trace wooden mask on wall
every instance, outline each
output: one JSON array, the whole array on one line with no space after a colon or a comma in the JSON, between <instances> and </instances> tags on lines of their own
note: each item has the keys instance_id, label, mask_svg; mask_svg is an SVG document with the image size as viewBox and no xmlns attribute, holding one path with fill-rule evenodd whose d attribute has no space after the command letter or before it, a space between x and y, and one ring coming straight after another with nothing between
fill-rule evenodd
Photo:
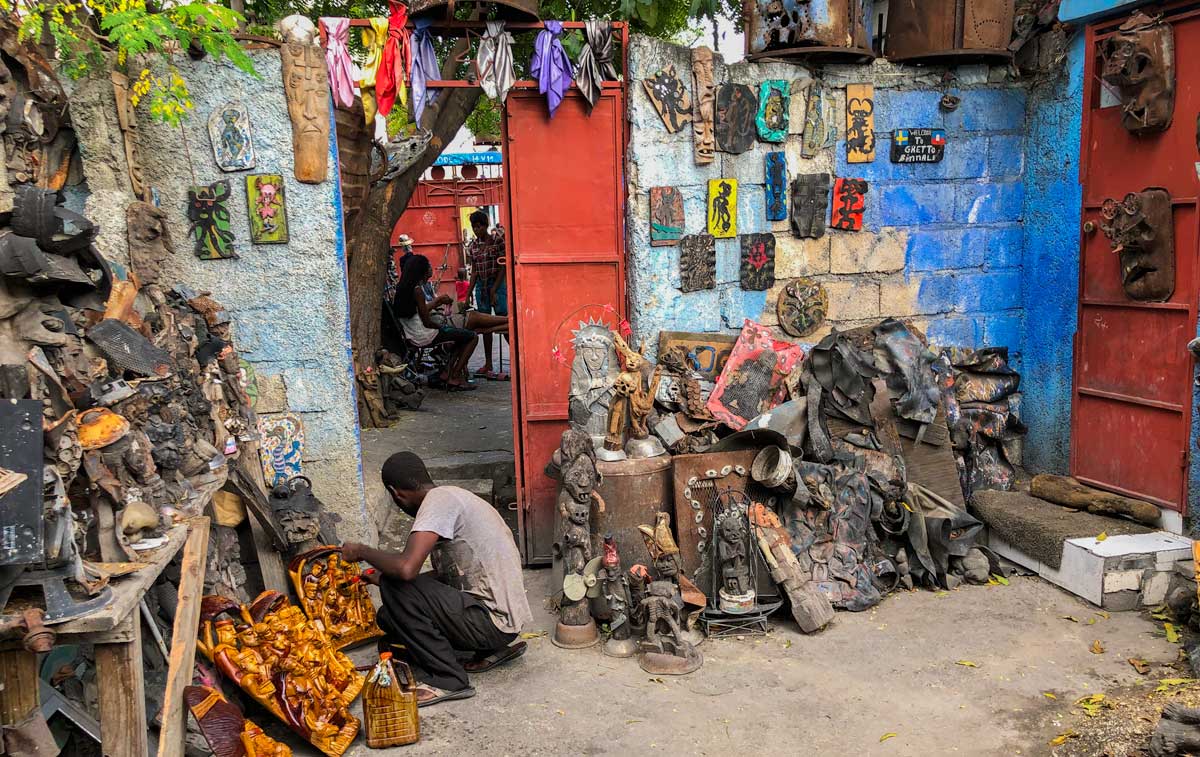
<instances>
[{"instance_id":1,"label":"wooden mask on wall","mask_svg":"<svg viewBox=\"0 0 1200 757\"><path fill-rule=\"evenodd\" d=\"M713 51L706 47L692 49L693 89L693 141L695 163L700 166L713 162L715 156L714 113L715 87L713 69Z\"/></svg>"},{"instance_id":2,"label":"wooden mask on wall","mask_svg":"<svg viewBox=\"0 0 1200 757\"><path fill-rule=\"evenodd\" d=\"M299 182L314 184L324 182L328 173L330 124L328 74L323 52L319 46L287 41L280 49L285 92L292 127L295 177Z\"/></svg>"}]
</instances>

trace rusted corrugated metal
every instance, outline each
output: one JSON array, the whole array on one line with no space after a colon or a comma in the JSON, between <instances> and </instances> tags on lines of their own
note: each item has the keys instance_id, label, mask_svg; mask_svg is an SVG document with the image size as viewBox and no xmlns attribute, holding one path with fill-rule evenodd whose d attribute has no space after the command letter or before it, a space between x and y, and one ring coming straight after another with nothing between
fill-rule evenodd
<instances>
[{"instance_id":1,"label":"rusted corrugated metal","mask_svg":"<svg viewBox=\"0 0 1200 757\"><path fill-rule=\"evenodd\" d=\"M1008 46L1013 36L1014 0L891 0L889 4L884 53L890 61L921 61L964 57L1004 60L1012 58Z\"/></svg>"},{"instance_id":2,"label":"rusted corrugated metal","mask_svg":"<svg viewBox=\"0 0 1200 757\"><path fill-rule=\"evenodd\" d=\"M746 19L746 52L749 59L765 57L863 61L872 59L866 0L744 0L743 7Z\"/></svg>"}]
</instances>

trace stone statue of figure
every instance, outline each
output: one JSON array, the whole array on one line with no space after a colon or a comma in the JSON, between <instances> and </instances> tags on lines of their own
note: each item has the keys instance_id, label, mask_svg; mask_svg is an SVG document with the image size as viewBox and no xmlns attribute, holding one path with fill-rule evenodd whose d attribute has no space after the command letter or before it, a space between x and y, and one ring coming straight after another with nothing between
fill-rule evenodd
<instances>
[{"instance_id":1,"label":"stone statue of figure","mask_svg":"<svg viewBox=\"0 0 1200 757\"><path fill-rule=\"evenodd\" d=\"M621 561L616 542L612 534L607 534L604 538L602 555L597 579L601 587L604 609L603 617L607 620L611 635L604 648L604 653L614 657L630 657L637 653L637 642L632 638L631 605L630 591L627 574L622 570Z\"/></svg>"},{"instance_id":2,"label":"stone statue of figure","mask_svg":"<svg viewBox=\"0 0 1200 757\"><path fill-rule=\"evenodd\" d=\"M569 397L569 416L572 424L584 429L597 448L602 446L606 435L610 407L614 394L614 385L620 371L611 330L603 323L590 320L579 324L572 341L575 351L575 356L572 364Z\"/></svg>"},{"instance_id":3,"label":"stone statue of figure","mask_svg":"<svg viewBox=\"0 0 1200 757\"><path fill-rule=\"evenodd\" d=\"M753 603L754 597L751 586L747 549L748 531L746 521L735 513L724 518L718 526L718 563L720 568L721 582L719 593L721 609L727 612L738 611L745 611L747 603Z\"/></svg>"},{"instance_id":4,"label":"stone statue of figure","mask_svg":"<svg viewBox=\"0 0 1200 757\"><path fill-rule=\"evenodd\" d=\"M644 625L645 636L641 645L643 653L639 659L639 666L648 673L678 675L692 672L702 665L703 657L688 638L684 599L681 592L679 550L670 529L669 515L658 512L654 526L644 525L638 527L653 563L653 575L641 565L632 569L644 584L645 590L639 593L637 612L639 625Z\"/></svg>"},{"instance_id":5,"label":"stone statue of figure","mask_svg":"<svg viewBox=\"0 0 1200 757\"><path fill-rule=\"evenodd\" d=\"M600 479L595 460L595 450L591 439L585 431L570 427L563 435L560 445L558 512L559 526L555 551L562 564L563 574L562 594L559 604L560 617L553 639L555 644L568 648L591 646L600 639L586 598L585 569L592 558L590 519L593 500L603 512L603 502L595 491Z\"/></svg>"}]
</instances>

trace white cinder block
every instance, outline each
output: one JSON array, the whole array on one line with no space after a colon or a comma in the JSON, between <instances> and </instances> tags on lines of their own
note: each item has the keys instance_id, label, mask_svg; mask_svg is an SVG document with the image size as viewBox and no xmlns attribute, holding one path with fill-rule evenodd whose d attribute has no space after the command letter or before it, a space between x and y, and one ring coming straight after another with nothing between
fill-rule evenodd
<instances>
[{"instance_id":1,"label":"white cinder block","mask_svg":"<svg viewBox=\"0 0 1200 757\"><path fill-rule=\"evenodd\" d=\"M1140 589L1142 576L1145 571L1139 570L1127 570L1123 571L1114 571L1107 573L1104 577L1104 593L1126 590L1131 590L1136 591Z\"/></svg>"},{"instance_id":2,"label":"white cinder block","mask_svg":"<svg viewBox=\"0 0 1200 757\"><path fill-rule=\"evenodd\" d=\"M1170 584L1171 572L1167 571L1155 571L1146 576L1142 581L1141 596L1141 604L1145 606L1155 606L1163 603Z\"/></svg>"}]
</instances>

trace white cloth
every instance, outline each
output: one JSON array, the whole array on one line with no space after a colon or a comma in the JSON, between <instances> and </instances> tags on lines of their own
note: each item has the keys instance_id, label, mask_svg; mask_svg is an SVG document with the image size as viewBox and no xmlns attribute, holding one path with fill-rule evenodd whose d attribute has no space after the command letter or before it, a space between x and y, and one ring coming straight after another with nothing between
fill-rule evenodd
<instances>
[{"instance_id":1,"label":"white cloth","mask_svg":"<svg viewBox=\"0 0 1200 757\"><path fill-rule=\"evenodd\" d=\"M477 60L477 68L480 86L488 97L503 104L515 80L512 51L513 38L510 32L506 32L504 21L487 21L486 31L479 45Z\"/></svg>"},{"instance_id":2,"label":"white cloth","mask_svg":"<svg viewBox=\"0 0 1200 757\"><path fill-rule=\"evenodd\" d=\"M414 345L420 347L424 347L432 344L439 332L438 330L429 328L424 325L418 312L412 316L401 319L401 323L406 339Z\"/></svg>"}]
</instances>

